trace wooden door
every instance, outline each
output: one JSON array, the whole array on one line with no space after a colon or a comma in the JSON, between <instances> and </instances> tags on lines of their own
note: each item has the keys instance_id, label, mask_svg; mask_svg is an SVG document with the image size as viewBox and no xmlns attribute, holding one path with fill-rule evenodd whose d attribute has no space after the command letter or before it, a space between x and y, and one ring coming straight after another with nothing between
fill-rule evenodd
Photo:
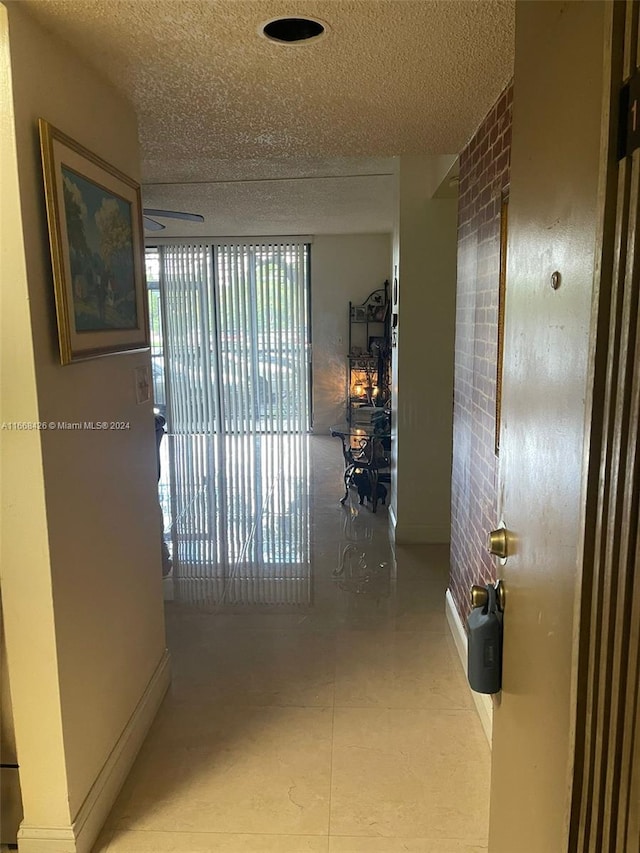
<instances>
[{"instance_id":1,"label":"wooden door","mask_svg":"<svg viewBox=\"0 0 640 853\"><path fill-rule=\"evenodd\" d=\"M499 507L509 534L509 558L498 570L506 585L503 690L495 703L489 853L564 853L568 848L573 775L581 571L585 517L585 460L589 458L594 321L593 305L598 289L598 252L600 244L600 184L606 151L601 144L603 94L607 85L605 69L608 4L597 2L521 2L516 9L516 47L503 376Z\"/></svg>"},{"instance_id":2,"label":"wooden door","mask_svg":"<svg viewBox=\"0 0 640 853\"><path fill-rule=\"evenodd\" d=\"M638 0L617 2L610 17L611 89L608 153L602 197L604 202L602 254L599 274L598 319L594 362L593 409L602 416L592 418L587 487L587 519L581 607L580 650L577 689L576 746L570 840L570 853L640 853L640 541L639 518L640 490L640 455L637 448L640 425L640 107L640 41Z\"/></svg>"}]
</instances>

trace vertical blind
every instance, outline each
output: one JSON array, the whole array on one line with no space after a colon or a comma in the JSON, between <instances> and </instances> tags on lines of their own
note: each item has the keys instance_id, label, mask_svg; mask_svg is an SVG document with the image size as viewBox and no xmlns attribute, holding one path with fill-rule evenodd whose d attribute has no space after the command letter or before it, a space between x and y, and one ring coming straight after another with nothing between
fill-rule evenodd
<instances>
[{"instance_id":1,"label":"vertical blind","mask_svg":"<svg viewBox=\"0 0 640 853\"><path fill-rule=\"evenodd\" d=\"M239 434L262 432L307 432L310 426L308 248L304 243L219 244L166 245L159 248L160 289L165 315L165 348L171 432L217 432Z\"/></svg>"},{"instance_id":2,"label":"vertical blind","mask_svg":"<svg viewBox=\"0 0 640 853\"><path fill-rule=\"evenodd\" d=\"M196 242L164 245L146 252L151 302L160 294L163 347L154 369L155 400L166 397L171 463L170 489L174 570L179 597L216 603L298 604L309 601L310 583L308 560L309 519L306 494L308 470L306 436L310 426L308 248L304 243L224 243Z\"/></svg>"}]
</instances>

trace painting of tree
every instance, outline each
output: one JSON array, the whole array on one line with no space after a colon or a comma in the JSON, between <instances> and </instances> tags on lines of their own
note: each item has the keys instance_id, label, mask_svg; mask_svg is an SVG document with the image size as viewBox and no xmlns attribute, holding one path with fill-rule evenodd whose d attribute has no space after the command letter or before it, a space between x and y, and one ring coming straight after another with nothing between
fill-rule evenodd
<instances>
[{"instance_id":1,"label":"painting of tree","mask_svg":"<svg viewBox=\"0 0 640 853\"><path fill-rule=\"evenodd\" d=\"M75 321L77 331L94 331L106 329L134 329L138 324L135 293L131 203L63 165L62 170L67 235L69 246Z\"/></svg>"}]
</instances>

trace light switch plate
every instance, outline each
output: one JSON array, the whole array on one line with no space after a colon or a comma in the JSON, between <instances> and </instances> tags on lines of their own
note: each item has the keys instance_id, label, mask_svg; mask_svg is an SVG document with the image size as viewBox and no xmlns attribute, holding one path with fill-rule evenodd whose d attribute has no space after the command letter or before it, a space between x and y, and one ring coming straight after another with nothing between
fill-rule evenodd
<instances>
[{"instance_id":1,"label":"light switch plate","mask_svg":"<svg viewBox=\"0 0 640 853\"><path fill-rule=\"evenodd\" d=\"M136 400L139 405L147 402L151 399L151 388L149 370L145 365L134 369L134 376L136 392Z\"/></svg>"}]
</instances>

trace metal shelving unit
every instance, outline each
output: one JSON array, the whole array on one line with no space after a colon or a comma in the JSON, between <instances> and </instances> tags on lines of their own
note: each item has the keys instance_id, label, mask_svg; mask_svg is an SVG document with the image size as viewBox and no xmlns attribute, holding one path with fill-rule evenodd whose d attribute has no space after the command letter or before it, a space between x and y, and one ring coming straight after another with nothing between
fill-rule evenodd
<instances>
[{"instance_id":1,"label":"metal shelving unit","mask_svg":"<svg viewBox=\"0 0 640 853\"><path fill-rule=\"evenodd\" d=\"M347 373L347 407L346 418L349 425L353 424L355 411L363 406L374 407L384 409L390 401L390 381L391 347L390 324L389 282L385 281L383 287L373 291L362 305L349 304L348 368Z\"/></svg>"}]
</instances>

